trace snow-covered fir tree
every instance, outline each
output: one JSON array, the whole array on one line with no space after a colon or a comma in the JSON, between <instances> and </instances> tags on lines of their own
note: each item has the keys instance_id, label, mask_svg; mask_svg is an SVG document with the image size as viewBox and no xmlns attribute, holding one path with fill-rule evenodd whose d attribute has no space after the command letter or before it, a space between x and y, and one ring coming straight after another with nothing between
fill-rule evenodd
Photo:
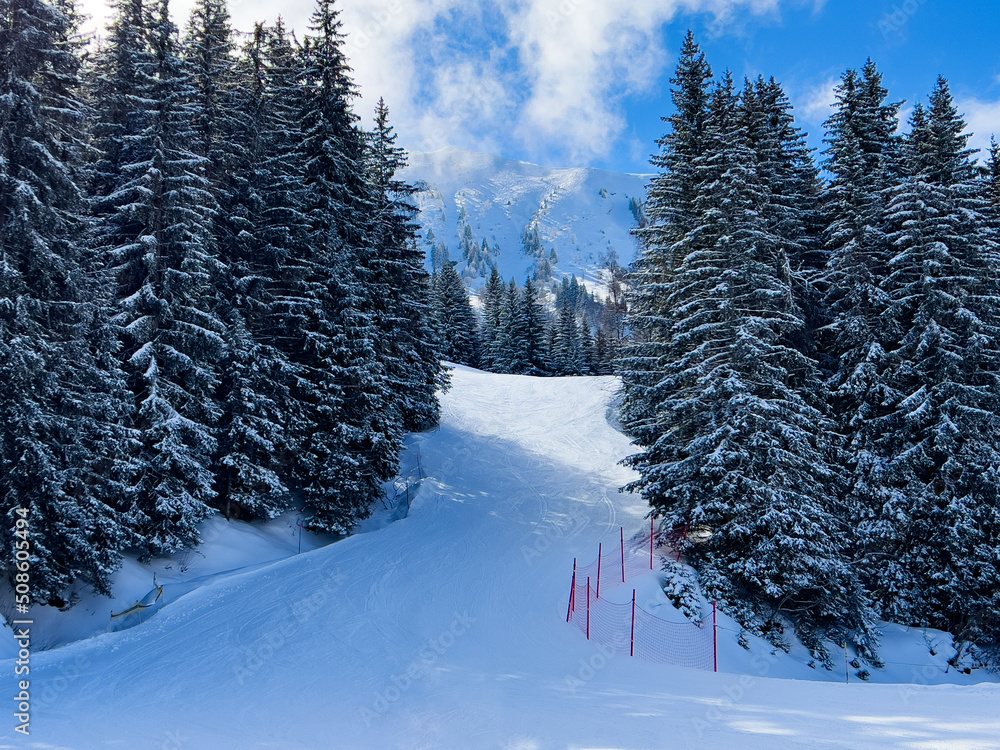
<instances>
[{"instance_id":1,"label":"snow-covered fir tree","mask_svg":"<svg viewBox=\"0 0 1000 750\"><path fill-rule=\"evenodd\" d=\"M1000 381L1000 286L997 279L995 238L987 214L990 204L982 197L965 123L957 110L946 81L940 79L927 107L916 106L903 153L903 180L890 193L888 216L892 254L884 287L889 300L888 318L901 335L885 380L893 398L891 412L877 422L888 497L867 536L873 558L870 569L871 586L886 616L910 624L940 627L954 633L960 642L994 643L1000 630L996 593L1000 588L1000 500L996 476L1000 463Z\"/></svg>"},{"instance_id":2,"label":"snow-covered fir tree","mask_svg":"<svg viewBox=\"0 0 1000 750\"><path fill-rule=\"evenodd\" d=\"M698 223L679 240L662 249L655 234L645 237L647 249L667 253L676 260L664 282L656 285L656 300L672 323L665 346L675 357L658 361L657 407L638 434L645 451L628 459L642 477L631 486L649 500L663 532L688 527L702 530L687 538L683 549L707 588L746 626L779 641L784 622L792 621L812 651L827 659L823 637L853 633L864 643L870 636L870 612L857 576L848 561L847 524L840 500L828 418L811 403L822 382L815 363L787 343L805 324L794 297L785 241L773 231L762 208L770 202L768 187L759 180L755 154L739 113L731 79L727 75L714 91L704 131L706 148L691 160L694 214Z\"/></svg>"},{"instance_id":3,"label":"snow-covered fir tree","mask_svg":"<svg viewBox=\"0 0 1000 750\"><path fill-rule=\"evenodd\" d=\"M447 383L441 364L440 346L431 320L429 277L424 269L424 254L419 250L416 239L415 208L409 200L416 188L399 180L397 174L406 164L405 154L396 144L396 135L388 119L388 108L380 98L375 114L375 128L369 136L368 170L374 196L373 274L368 286L374 285L376 293L371 295L377 317L379 356L386 369L389 387L403 428L407 430L426 429L439 421L436 391Z\"/></svg>"},{"instance_id":4,"label":"snow-covered fir tree","mask_svg":"<svg viewBox=\"0 0 1000 750\"><path fill-rule=\"evenodd\" d=\"M136 405L135 426L142 442L132 500L124 518L141 534L148 554L174 551L198 542L197 523L209 516L215 495L211 460L217 445L215 430L221 413L216 394L225 342L213 280L222 276L211 233L212 217L216 207L201 167L202 159L188 149L195 140L191 79L177 49L176 33L166 0L160 0L146 16L148 25L139 33L127 28L137 20L134 5L120 7L109 52L111 77L128 108L139 111L128 118L139 130L128 138L127 160L120 164L114 190L102 199L99 238L118 277L114 320L124 335L123 357ZM113 127L119 114L114 100L107 111L99 111L98 118ZM149 47L131 52L135 37L148 39ZM129 46L124 51L114 48L119 41Z\"/></svg>"},{"instance_id":5,"label":"snow-covered fir tree","mask_svg":"<svg viewBox=\"0 0 1000 750\"><path fill-rule=\"evenodd\" d=\"M482 312L482 322L480 327L481 347L480 365L483 369L499 371L502 366L501 339L501 319L505 289L504 283L497 268L493 266L489 279L479 293Z\"/></svg>"},{"instance_id":6,"label":"snow-covered fir tree","mask_svg":"<svg viewBox=\"0 0 1000 750\"><path fill-rule=\"evenodd\" d=\"M820 200L821 186L820 179L804 134L796 125L790 102L778 81L761 77L754 81L746 81L740 101L740 109L746 126L748 142L755 154L758 177L770 198L763 210L770 230L783 244L783 250L793 271L793 287L798 304L806 316L808 326L793 343L799 348L814 354L813 330L819 326L819 295L815 285L817 277L826 267L826 254L822 246Z\"/></svg>"},{"instance_id":7,"label":"snow-covered fir tree","mask_svg":"<svg viewBox=\"0 0 1000 750\"><path fill-rule=\"evenodd\" d=\"M886 231L886 200L898 172L898 103L890 101L876 66L870 60L861 72L847 70L837 88L835 112L827 122L825 169L832 175L822 200L825 219L824 244L828 257L827 270L819 282L824 294L825 327L819 332L825 363L830 372L830 401L845 443L844 465L853 522L858 531L858 556L864 559L865 536L887 499L883 455L876 444L881 432L877 420L886 413L895 398L887 389L886 377L890 354L896 347L899 335L887 313L890 302L884 286L891 250Z\"/></svg>"},{"instance_id":8,"label":"snow-covered fir tree","mask_svg":"<svg viewBox=\"0 0 1000 750\"><path fill-rule=\"evenodd\" d=\"M450 262L443 267L439 274L434 275L432 286L432 294L435 322L444 359L460 364L474 367L479 364L481 347L477 319L470 302L468 292L461 277L455 269L455 262Z\"/></svg>"},{"instance_id":9,"label":"snow-covered fir tree","mask_svg":"<svg viewBox=\"0 0 1000 750\"><path fill-rule=\"evenodd\" d=\"M553 325L553 331L550 358L552 371L558 375L575 375L586 374L590 371L586 355L584 339L590 334L585 325L581 326L580 317L570 298L566 297L558 308L557 317Z\"/></svg>"},{"instance_id":10,"label":"snow-covered fir tree","mask_svg":"<svg viewBox=\"0 0 1000 750\"><path fill-rule=\"evenodd\" d=\"M532 368L528 349L528 322L526 309L523 304L521 292L513 278L504 291L499 318L499 329L497 338L495 366L498 372L521 374Z\"/></svg>"},{"instance_id":11,"label":"snow-covered fir tree","mask_svg":"<svg viewBox=\"0 0 1000 750\"><path fill-rule=\"evenodd\" d=\"M664 307L664 288L674 270L683 259L677 257L678 242L696 226L695 204L697 184L694 162L704 154L707 143L705 132L713 71L691 32L685 39L672 81L671 98L676 111L664 120L670 125L667 134L656 142L661 151L651 162L658 172L650 182L645 207L648 224L635 232L641 243L629 277L633 290L631 324L635 333L632 344L624 351L619 365L624 385L622 424L635 436L653 439L654 432L648 432L658 398L653 391L664 359L672 356L667 348L670 340L671 310Z\"/></svg>"},{"instance_id":12,"label":"snow-covered fir tree","mask_svg":"<svg viewBox=\"0 0 1000 750\"><path fill-rule=\"evenodd\" d=\"M83 230L86 205L82 188L86 110L81 98L74 6L68 1L55 6L40 0L12 0L0 16L0 392L0 510L4 517L0 541L6 552L1 570L13 581L16 509L26 510L31 559L31 595L34 600L61 606L63 590L78 579L106 594L123 549L136 539L118 511L128 492L128 456L133 447L122 425L129 412L123 378L114 356L114 344L104 325L107 314L106 278L87 246Z\"/></svg>"},{"instance_id":13,"label":"snow-covered fir tree","mask_svg":"<svg viewBox=\"0 0 1000 750\"><path fill-rule=\"evenodd\" d=\"M546 374L549 370L548 356L546 346L546 321L544 309L540 303L536 289L531 279L527 279L520 298L523 322L523 341L525 361L525 366L521 373L536 376Z\"/></svg>"},{"instance_id":14,"label":"snow-covered fir tree","mask_svg":"<svg viewBox=\"0 0 1000 750\"><path fill-rule=\"evenodd\" d=\"M389 387L386 371L376 352L377 319L372 296L380 292L368 284L376 282L371 218L374 204L366 169L365 137L350 104L357 95L345 54L342 20L333 0L318 0L304 44L302 139L297 152L303 169L303 205L308 234L294 262L301 275L297 282L307 303L293 327L292 335L299 338L297 358L289 358L303 369L295 391L304 413L303 433L294 457L294 471L311 512L310 527L324 531L347 532L370 513L371 505L382 493L382 483L396 471L401 440L401 424Z\"/></svg>"}]
</instances>

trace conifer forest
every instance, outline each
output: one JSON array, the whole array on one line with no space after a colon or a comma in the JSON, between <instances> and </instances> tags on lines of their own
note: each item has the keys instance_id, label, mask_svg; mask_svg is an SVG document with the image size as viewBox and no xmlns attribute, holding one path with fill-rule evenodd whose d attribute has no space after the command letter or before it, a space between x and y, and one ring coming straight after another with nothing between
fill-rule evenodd
<instances>
[{"instance_id":1,"label":"conifer forest","mask_svg":"<svg viewBox=\"0 0 1000 750\"><path fill-rule=\"evenodd\" d=\"M769 77L741 80L713 68L691 32L680 50L646 197L633 205L637 258L626 268L609 259L599 293L558 268L535 228L522 242L545 270L523 279L504 279L493 260L500 250L466 232L458 263L425 236L387 103L361 114L337 0L317 0L307 33L296 35L281 22L234 31L225 0L200 0L180 29L166 0L115 0L110 24L97 42L82 34L75 0L0 0L0 539L3 576L16 580L17 509L29 512L33 602L65 608L68 588L81 583L106 596L125 556L142 560L195 548L206 518L265 522L297 504L313 531L348 536L370 513L399 469L404 436L436 428L451 364L532 377L618 376L621 427L635 443L626 464L662 538L676 539L704 594L749 632L782 647L796 634L820 662L830 662L829 643L849 644L877 668L881 622L948 631L966 654L996 666L1000 641L1000 145L978 154L945 77L905 117L873 60L841 74L821 150L811 149L781 83Z\"/></svg>"}]
</instances>

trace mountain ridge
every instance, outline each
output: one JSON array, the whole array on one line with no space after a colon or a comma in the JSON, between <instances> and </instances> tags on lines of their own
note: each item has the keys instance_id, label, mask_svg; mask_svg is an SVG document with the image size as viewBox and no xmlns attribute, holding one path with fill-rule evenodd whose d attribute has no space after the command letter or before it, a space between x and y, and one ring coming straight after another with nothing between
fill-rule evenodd
<instances>
[{"instance_id":1,"label":"mountain ridge","mask_svg":"<svg viewBox=\"0 0 1000 750\"><path fill-rule=\"evenodd\" d=\"M624 266L634 260L637 244L631 233L637 221L629 202L643 203L650 175L638 175L585 167L552 168L449 146L438 151L412 153L401 177L419 188L413 199L419 212L421 244L428 256L428 269L436 266L433 249L442 241L471 288L478 288L495 265L505 279L516 278L520 284L529 277L558 281L564 276L575 275L593 289L601 287L601 269L612 259ZM491 252L478 266L463 250L463 236L470 236L480 250L485 239ZM537 230L537 241L530 236Z\"/></svg>"}]
</instances>

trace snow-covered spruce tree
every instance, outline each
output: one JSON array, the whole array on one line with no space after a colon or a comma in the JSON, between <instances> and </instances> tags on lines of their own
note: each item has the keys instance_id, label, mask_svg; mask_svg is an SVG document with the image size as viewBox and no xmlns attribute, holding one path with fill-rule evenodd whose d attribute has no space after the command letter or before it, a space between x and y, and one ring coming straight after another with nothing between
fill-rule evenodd
<instances>
[{"instance_id":1,"label":"snow-covered spruce tree","mask_svg":"<svg viewBox=\"0 0 1000 750\"><path fill-rule=\"evenodd\" d=\"M887 315L889 300L883 285L891 252L886 230L886 203L889 190L898 178L898 103L888 101L888 93L874 64L869 60L862 72L846 71L838 87L835 111L827 123L825 168L832 176L822 200L826 223L824 242L828 257L827 270L818 282L824 293L823 307L827 325L818 333L825 353L824 368L830 371L828 383L833 414L837 415L838 431L845 437L844 467L852 524L857 528L857 555L863 561L870 543L865 539L887 498L883 454L876 444L881 432L877 420L887 412L894 400L886 381L890 353L896 348L900 333Z\"/></svg>"},{"instance_id":2,"label":"snow-covered spruce tree","mask_svg":"<svg viewBox=\"0 0 1000 750\"><path fill-rule=\"evenodd\" d=\"M587 331L582 331L577 310L567 297L559 307L556 319L553 323L552 347L550 355L550 359L553 373L562 376L586 374L589 370L589 363L585 361L583 338Z\"/></svg>"},{"instance_id":3,"label":"snow-covered spruce tree","mask_svg":"<svg viewBox=\"0 0 1000 750\"><path fill-rule=\"evenodd\" d=\"M194 139L190 149L204 159L202 166L214 190L222 192L227 172L236 154L243 147L246 125L238 121L245 116L246 98L239 89L240 81L238 77L232 30L226 0L197 0L190 16L184 42L183 55L190 74L193 91L192 106ZM219 199L220 207L225 208L224 201Z\"/></svg>"},{"instance_id":4,"label":"snow-covered spruce tree","mask_svg":"<svg viewBox=\"0 0 1000 750\"><path fill-rule=\"evenodd\" d=\"M887 271L888 243L885 233L886 191L893 186L897 169L899 103L887 102L888 94L872 61L867 62L862 75L852 70L845 72L837 89L836 111L827 122L825 169L833 176L823 198L826 228L824 240L829 259L823 282L829 324L825 331L824 345L832 360L831 367L835 374L832 383L845 428L852 431L877 413L877 404L885 402L878 390L878 373L884 366L884 352L893 348L896 333L888 329L883 318L888 300L879 286Z\"/></svg>"},{"instance_id":5,"label":"snow-covered spruce tree","mask_svg":"<svg viewBox=\"0 0 1000 750\"><path fill-rule=\"evenodd\" d=\"M231 142L205 148L215 166L208 169L220 207L214 231L227 275L218 281L223 294L222 312L227 328L227 350L219 396L223 409L215 464L217 505L229 517L257 518L273 516L287 506L290 498L288 468L299 430L301 412L290 388L301 371L290 361L279 335L286 311L283 263L295 254L295 243L305 241L305 223L299 207L302 182L293 156L300 133L295 127L301 93L293 82L300 66L279 22L273 30L257 24L236 68L222 72L221 79L232 81L229 87L214 90L223 112L209 132L223 131ZM216 23L202 22L205 31L194 33L200 12L195 8L188 42L211 49L210 38L228 38L218 21L225 8L215 10ZM212 19L209 7L201 15ZM193 59L211 58L205 52ZM198 101L212 100L203 93Z\"/></svg>"},{"instance_id":6,"label":"snow-covered spruce tree","mask_svg":"<svg viewBox=\"0 0 1000 750\"><path fill-rule=\"evenodd\" d=\"M830 421L809 402L822 385L815 363L786 343L804 323L792 292L791 272L781 239L772 233L764 216L770 196L757 177L755 158L739 116L731 79L727 76L715 91L706 128L708 147L692 162L697 176L694 205L699 223L673 248L679 263L658 292L658 301L674 320L667 345L677 358L662 363L656 393L661 400L640 442L646 449L628 460L642 475L633 485L650 503L663 531L685 526L695 529L683 546L688 560L698 569L703 587L747 627L780 643L783 624L790 620L813 653L828 659L822 639L852 635L863 645L871 645L870 612L847 555L849 531L837 493L836 466L831 464Z\"/></svg>"},{"instance_id":7,"label":"snow-covered spruce tree","mask_svg":"<svg viewBox=\"0 0 1000 750\"><path fill-rule=\"evenodd\" d=\"M280 477L293 434L288 385L292 368L282 353L268 342L266 325L273 299L273 254L267 246L263 221L267 202L262 190L274 184L275 176L268 173L266 155L260 129L266 119L267 77L264 60L264 31L258 27L243 59L239 63L233 53L232 32L225 3L218 0L199 0L192 12L185 39L184 56L194 90L191 108L196 137L192 145L218 210L214 213L211 231L221 262L212 283L218 293L218 313L226 328L226 354L222 362L218 399L222 409L214 465L216 505L228 517L256 518L273 516L288 505L289 491Z\"/></svg>"},{"instance_id":8,"label":"snow-covered spruce tree","mask_svg":"<svg viewBox=\"0 0 1000 750\"><path fill-rule=\"evenodd\" d=\"M549 370L549 365L547 357L546 332L546 319L545 312L538 300L538 294L532 281L527 279L520 300L523 322L523 339L526 364L521 374L537 376L547 374Z\"/></svg>"},{"instance_id":9,"label":"snow-covered spruce tree","mask_svg":"<svg viewBox=\"0 0 1000 750\"><path fill-rule=\"evenodd\" d=\"M389 111L381 98L375 111L375 128L369 135L368 154L368 171L374 197L372 283L378 291L372 298L379 328L378 353L385 366L390 390L404 429L410 431L427 429L439 421L439 408L436 391L447 384L446 373L442 370L440 345L431 321L429 278L424 268L425 257L417 245L415 217L416 210L410 200L416 188L398 179L398 172L406 166L405 152L396 145L396 135L388 119Z\"/></svg>"},{"instance_id":10,"label":"snow-covered spruce tree","mask_svg":"<svg viewBox=\"0 0 1000 750\"><path fill-rule=\"evenodd\" d=\"M990 153L987 164L987 168L984 178L984 193L991 204L994 211L1000 211L1000 144L997 143L995 137L991 137Z\"/></svg>"},{"instance_id":11,"label":"snow-covered spruce tree","mask_svg":"<svg viewBox=\"0 0 1000 750\"><path fill-rule=\"evenodd\" d=\"M31 558L31 594L34 600L61 606L64 589L79 579L105 594L120 560L120 551L135 539L114 508L122 500L129 443L119 424L127 413L124 383L103 325L107 310L104 280L86 246L83 230L84 197L80 188L86 113L81 101L74 7L69 1L54 5L38 0L11 0L0 14L0 381L0 511L3 515L0 543L5 551L0 570L13 581L16 510L26 510Z\"/></svg>"},{"instance_id":12,"label":"snow-covered spruce tree","mask_svg":"<svg viewBox=\"0 0 1000 750\"><path fill-rule=\"evenodd\" d=\"M433 245L431 252L432 270L434 274L440 274L446 265L451 262L449 251L445 242L441 241Z\"/></svg>"},{"instance_id":13,"label":"snow-covered spruce tree","mask_svg":"<svg viewBox=\"0 0 1000 750\"><path fill-rule=\"evenodd\" d=\"M529 322L527 318L527 312L523 304L521 290L517 287L516 280L512 279L510 283L505 289L501 309L499 325L497 371L516 374L524 374L532 368L528 347Z\"/></svg>"},{"instance_id":14,"label":"snow-covered spruce tree","mask_svg":"<svg viewBox=\"0 0 1000 750\"><path fill-rule=\"evenodd\" d=\"M119 188L124 166L143 160L133 154L135 150L143 147L139 134L144 130L147 110L136 101L139 89L139 66L148 54L145 37L144 0L116 0L110 4L114 13L108 28L108 38L104 47L98 50L93 69L89 77L90 97L97 114L90 128L94 146L93 161L88 166L89 190L92 200L92 210L99 219L114 213L116 204L106 199Z\"/></svg>"},{"instance_id":15,"label":"snow-covered spruce tree","mask_svg":"<svg viewBox=\"0 0 1000 750\"><path fill-rule=\"evenodd\" d=\"M289 441L288 413L289 393L286 363L264 344L254 340L238 316L229 321L225 335L226 353L222 363L223 380L220 389L222 413L218 433L219 446L215 465L217 504L226 517L248 519L273 517L288 505L289 491L281 475Z\"/></svg>"},{"instance_id":16,"label":"snow-covered spruce tree","mask_svg":"<svg viewBox=\"0 0 1000 750\"><path fill-rule=\"evenodd\" d=\"M680 240L695 227L696 176L694 163L704 153L706 146L705 124L707 119L712 70L690 31L685 40L674 76L671 80L675 113L663 120L670 126L667 134L657 142L661 150L651 163L659 171L649 184L645 209L649 223L635 231L641 246L628 279L633 292L631 322L634 336L632 344L624 349L619 367L623 382L624 394L620 421L633 436L650 443L655 440L655 405L660 398L653 392L664 362L673 356L667 349L672 311L663 307L663 291L673 272L683 259L677 255Z\"/></svg>"},{"instance_id":17,"label":"snow-covered spruce tree","mask_svg":"<svg viewBox=\"0 0 1000 750\"><path fill-rule=\"evenodd\" d=\"M140 534L148 555L174 551L198 542L197 524L212 513L213 487L212 456L217 446L215 431L221 413L216 395L224 338L213 281L221 276L211 234L211 220L215 206L198 157L188 149L195 140L191 82L177 49L176 33L166 0L160 0L147 16L147 28L139 34L124 28L136 22L135 6L121 6L108 55L111 61L109 76L122 75L118 92L126 105L139 111L127 119L140 129L127 137L128 149L122 155L114 190L100 200L99 239L118 275L114 321L122 328L124 339L123 359L137 408L134 424L141 440L132 504L123 510L126 522ZM99 121L116 127L119 99L111 99L109 111L98 110ZM151 47L116 50L117 39L132 45L144 35Z\"/></svg>"},{"instance_id":18,"label":"snow-covered spruce tree","mask_svg":"<svg viewBox=\"0 0 1000 750\"><path fill-rule=\"evenodd\" d=\"M793 288L800 308L806 316L807 328L797 334L794 346L815 355L814 331L820 324L820 296L815 286L816 277L825 269L827 257L822 246L822 219L819 200L821 189L819 174L812 157L813 151L807 146L805 134L796 126L791 104L779 83L762 77L753 82L746 81L739 106L746 125L749 144L756 156L758 179L771 197L763 213L770 230L780 240L793 272Z\"/></svg>"},{"instance_id":19,"label":"snow-covered spruce tree","mask_svg":"<svg viewBox=\"0 0 1000 750\"><path fill-rule=\"evenodd\" d=\"M894 396L891 413L876 422L889 495L868 535L871 549L880 554L869 567L870 586L887 618L910 624L936 627L951 631L959 642L996 644L1000 629L1000 497L997 490L1000 461L1000 314L994 239L985 213L988 207L979 189L965 125L954 104L946 82L942 78L931 96L929 108L915 107L904 153L904 179L891 193L888 214L892 255L884 288L889 298L888 319L902 334L898 348L892 354L886 389Z\"/></svg>"},{"instance_id":20,"label":"snow-covered spruce tree","mask_svg":"<svg viewBox=\"0 0 1000 750\"><path fill-rule=\"evenodd\" d=\"M497 268L493 267L491 271L490 278L480 291L479 296L482 308L481 339L481 358L480 365L483 369L491 371L500 371L502 354L499 350L501 334L501 317L505 290L505 286Z\"/></svg>"},{"instance_id":21,"label":"snow-covered spruce tree","mask_svg":"<svg viewBox=\"0 0 1000 750\"><path fill-rule=\"evenodd\" d=\"M377 294L372 227L375 206L365 165L365 136L350 105L356 94L345 53L342 25L334 0L318 0L303 48L304 107L301 116L303 137L297 151L303 171L304 200L301 206L307 222L307 237L293 262L305 307L291 324L296 352L288 357L303 370L293 393L303 408L303 431L293 458L295 476L311 512L311 528L345 534L370 513L373 502L382 494L382 483L396 473L403 426L375 345L379 334L373 296Z\"/></svg>"},{"instance_id":22,"label":"snow-covered spruce tree","mask_svg":"<svg viewBox=\"0 0 1000 750\"><path fill-rule=\"evenodd\" d=\"M470 302L468 292L463 281L455 269L456 262L448 262L432 280L432 295L435 323L440 338L442 355L447 360L460 364L475 367L479 365L481 349L477 319Z\"/></svg>"}]
</instances>

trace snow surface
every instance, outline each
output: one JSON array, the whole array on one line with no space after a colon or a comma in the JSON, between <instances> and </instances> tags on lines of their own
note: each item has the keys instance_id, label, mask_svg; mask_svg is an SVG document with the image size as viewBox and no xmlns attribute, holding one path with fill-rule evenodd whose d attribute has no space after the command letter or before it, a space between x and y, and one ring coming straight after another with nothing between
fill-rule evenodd
<instances>
[{"instance_id":1,"label":"snow surface","mask_svg":"<svg viewBox=\"0 0 1000 750\"><path fill-rule=\"evenodd\" d=\"M437 241L447 243L452 261L462 261L460 241L465 222L459 218L464 207L479 246L485 238L502 249L496 264L504 280L514 277L520 286L531 274L534 261L522 252L522 231L536 222L546 254L554 247L558 257L554 277L574 274L598 292L602 256L613 250L624 267L635 257L636 240L629 234L636 222L628 206L630 197L644 202L649 175L635 175L585 168L550 168L451 147L428 153L411 153L408 166L402 177L422 188L414 197L420 212L421 237L432 228Z\"/></svg>"},{"instance_id":2,"label":"snow surface","mask_svg":"<svg viewBox=\"0 0 1000 750\"><path fill-rule=\"evenodd\" d=\"M969 678L944 669L944 642L932 658L923 640L948 637L897 628L886 635L888 668L871 679L909 684L843 684L844 674L809 668L803 653L775 656L757 640L748 652L737 645L734 624L721 617L720 673L669 667L605 653L565 620L573 557L590 562L599 542L616 543L620 524L632 532L644 527L641 500L617 490L633 476L617 462L631 451L628 441L605 418L618 384L613 378L538 379L455 369L439 430L412 438L405 461L426 473L406 517L390 524L385 514L364 533L275 562L208 577L133 629L99 635L32 655L33 716L30 743L15 737L11 717L0 730L0 747L74 748L327 748L645 750L664 748L1000 748L1000 688L981 673ZM662 595L653 580L638 583L640 604L663 609ZM13 663L0 661L1 673L13 676ZM220 540L201 550L210 561ZM611 593L631 596L624 586Z\"/></svg>"}]
</instances>

